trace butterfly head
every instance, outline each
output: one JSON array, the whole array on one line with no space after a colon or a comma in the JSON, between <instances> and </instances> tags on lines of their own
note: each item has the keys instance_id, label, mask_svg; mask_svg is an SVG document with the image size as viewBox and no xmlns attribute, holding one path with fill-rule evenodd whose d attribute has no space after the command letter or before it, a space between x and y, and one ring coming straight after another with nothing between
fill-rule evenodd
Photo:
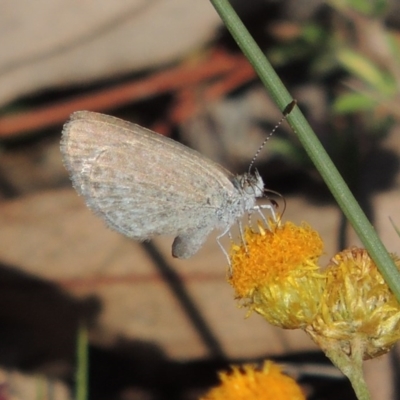
<instances>
[{"instance_id":1,"label":"butterfly head","mask_svg":"<svg viewBox=\"0 0 400 400\"><path fill-rule=\"evenodd\" d=\"M243 194L247 196L255 198L259 197L263 197L264 193L264 183L262 178L256 169L253 174L248 172L241 175L236 176L233 183L238 190Z\"/></svg>"}]
</instances>

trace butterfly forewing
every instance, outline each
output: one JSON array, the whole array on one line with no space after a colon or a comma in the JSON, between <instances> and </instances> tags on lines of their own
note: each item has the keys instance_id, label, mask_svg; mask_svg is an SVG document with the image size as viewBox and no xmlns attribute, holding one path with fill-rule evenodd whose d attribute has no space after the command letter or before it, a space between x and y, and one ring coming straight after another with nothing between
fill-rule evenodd
<instances>
[{"instance_id":1,"label":"butterfly forewing","mask_svg":"<svg viewBox=\"0 0 400 400\"><path fill-rule=\"evenodd\" d=\"M137 125L108 116L91 112L81 111L73 114L64 127L61 148L65 164L70 173L75 188L85 199L89 207L104 219L114 229L132 238L142 240L161 234L178 234L208 223L207 218L215 219L216 209L220 208L229 196L236 192L231 181L232 175L226 170L189 148Z\"/></svg>"}]
</instances>

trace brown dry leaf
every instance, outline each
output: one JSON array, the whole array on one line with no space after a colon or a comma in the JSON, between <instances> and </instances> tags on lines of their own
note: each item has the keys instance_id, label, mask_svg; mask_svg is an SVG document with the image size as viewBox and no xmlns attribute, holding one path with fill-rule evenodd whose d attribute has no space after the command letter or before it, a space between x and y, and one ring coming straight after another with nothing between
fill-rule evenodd
<instances>
[{"instance_id":1,"label":"brown dry leaf","mask_svg":"<svg viewBox=\"0 0 400 400\"><path fill-rule=\"evenodd\" d=\"M201 46L205 41L210 40L221 21L209 1L187 0L116 0L112 2L106 0L67 2L60 0L39 0L34 2L0 0L0 25L2 29L2 56L0 60L0 104L4 104L20 96L48 88L58 87L110 77L170 62Z\"/></svg>"}]
</instances>

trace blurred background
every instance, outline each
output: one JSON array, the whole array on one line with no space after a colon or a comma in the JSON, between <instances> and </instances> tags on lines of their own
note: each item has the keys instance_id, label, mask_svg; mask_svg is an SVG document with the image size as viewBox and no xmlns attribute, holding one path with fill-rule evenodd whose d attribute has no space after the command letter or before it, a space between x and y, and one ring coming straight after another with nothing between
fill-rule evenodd
<instances>
[{"instance_id":1,"label":"blurred background","mask_svg":"<svg viewBox=\"0 0 400 400\"><path fill-rule=\"evenodd\" d=\"M177 260L170 257L172 238L159 238L141 245L107 229L88 209L72 187L61 160L59 145L61 130L70 113L77 110L98 111L130 120L187 144L234 172L243 172L266 135L282 117L207 0L91 0L77 1L49 0L0 0L0 31L2 55L0 65L0 399L72 399L77 328L82 321L89 327L90 349L90 399L196 399L217 381L217 372L232 363L257 362L267 358L278 360L300 381L309 399L355 399L349 384L302 332L281 330L270 326L256 314L246 318L246 310L238 308L226 279L227 263L212 234L203 249L190 260ZM237 0L231 2L277 71L313 127L388 248L395 253L400 242L390 219L399 227L400 9L399 0L253 0L244 2ZM343 247L361 244L343 217L324 184L288 125L283 123L255 163L269 188L282 194L288 205L283 219L310 223L324 238L326 256L322 264ZM399 358L397 348L388 355L364 364L373 399L398 399Z\"/></svg>"}]
</instances>

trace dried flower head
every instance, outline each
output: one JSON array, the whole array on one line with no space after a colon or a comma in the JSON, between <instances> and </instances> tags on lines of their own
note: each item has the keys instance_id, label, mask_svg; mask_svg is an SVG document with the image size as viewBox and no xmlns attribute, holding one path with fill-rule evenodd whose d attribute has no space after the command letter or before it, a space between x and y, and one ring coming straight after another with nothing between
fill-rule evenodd
<instances>
[{"instance_id":1,"label":"dried flower head","mask_svg":"<svg viewBox=\"0 0 400 400\"><path fill-rule=\"evenodd\" d=\"M358 352L362 352L362 359L368 359L386 353L400 337L400 304L385 282L383 277L365 249L359 248L353 248L345 250L333 257L330 264L325 272L326 276L326 283L324 292L321 298L321 309L314 321L307 330L316 342L320 344L326 344L333 339L336 343L340 343L341 351L350 356L354 351L353 346L358 346ZM393 256L396 265L400 267L400 261L397 257Z\"/></svg>"}]
</instances>

